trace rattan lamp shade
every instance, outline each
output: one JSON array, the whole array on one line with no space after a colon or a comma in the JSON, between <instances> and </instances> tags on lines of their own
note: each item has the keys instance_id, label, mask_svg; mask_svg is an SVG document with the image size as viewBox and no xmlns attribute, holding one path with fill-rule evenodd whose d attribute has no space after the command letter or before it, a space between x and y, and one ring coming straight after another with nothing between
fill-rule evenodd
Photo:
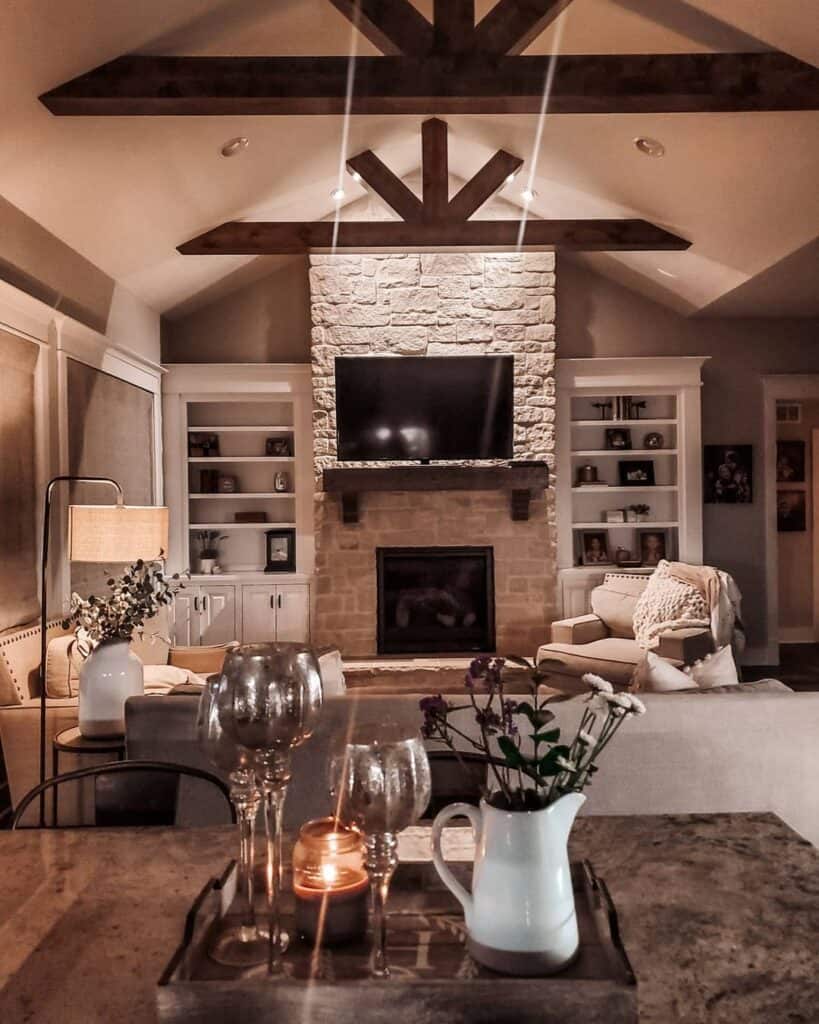
<instances>
[{"instance_id":1,"label":"rattan lamp shade","mask_svg":"<svg viewBox=\"0 0 819 1024\"><path fill-rule=\"evenodd\" d=\"M142 559L148 562L166 556L168 548L168 508L159 506L91 505L71 505L69 509L69 559L76 562L113 563L132 562Z\"/></svg>"}]
</instances>

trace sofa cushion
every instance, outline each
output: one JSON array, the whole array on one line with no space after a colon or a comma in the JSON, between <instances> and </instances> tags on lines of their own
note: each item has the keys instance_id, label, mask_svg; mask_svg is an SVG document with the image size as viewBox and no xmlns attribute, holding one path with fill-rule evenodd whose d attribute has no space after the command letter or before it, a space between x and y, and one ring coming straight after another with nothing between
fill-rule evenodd
<instances>
[{"instance_id":1,"label":"sofa cushion","mask_svg":"<svg viewBox=\"0 0 819 1024\"><path fill-rule=\"evenodd\" d=\"M550 667L550 679L546 679L547 685L552 678L558 688L572 692L586 692L587 688L580 678L584 673L593 673L601 676L616 686L623 687L628 685L634 673L635 667L644 655L633 639L609 637L604 639L581 645L551 644L541 647L537 654L538 661L548 658L563 661L565 668Z\"/></svg>"},{"instance_id":2,"label":"sofa cushion","mask_svg":"<svg viewBox=\"0 0 819 1024\"><path fill-rule=\"evenodd\" d=\"M604 583L593 590L591 594L591 609L605 624L611 636L617 638L634 639L633 623L635 607L648 582L648 577L632 577L609 574L605 579Z\"/></svg>"},{"instance_id":3,"label":"sofa cushion","mask_svg":"<svg viewBox=\"0 0 819 1024\"><path fill-rule=\"evenodd\" d=\"M47 648L45 682L47 697L56 699L78 697L79 672L83 659L79 651L73 633L50 640Z\"/></svg>"},{"instance_id":4,"label":"sofa cushion","mask_svg":"<svg viewBox=\"0 0 819 1024\"><path fill-rule=\"evenodd\" d=\"M13 630L0 637L0 706L17 705L39 695L40 631L38 622ZM47 635L49 640L65 634L60 621L53 621L48 624Z\"/></svg>"}]
</instances>

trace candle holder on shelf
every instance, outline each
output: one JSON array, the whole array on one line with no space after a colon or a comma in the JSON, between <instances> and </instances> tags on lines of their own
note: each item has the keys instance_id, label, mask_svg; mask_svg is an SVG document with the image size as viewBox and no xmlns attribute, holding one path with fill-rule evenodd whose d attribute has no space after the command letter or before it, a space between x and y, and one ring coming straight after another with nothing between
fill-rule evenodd
<instances>
[{"instance_id":1,"label":"candle holder on shelf","mask_svg":"<svg viewBox=\"0 0 819 1024\"><path fill-rule=\"evenodd\" d=\"M366 933L369 880L364 864L365 846L362 835L356 830L346 827L333 816L310 821L303 825L293 852L293 889L295 900L295 929L301 937L318 945L333 945L363 939Z\"/></svg>"}]
</instances>

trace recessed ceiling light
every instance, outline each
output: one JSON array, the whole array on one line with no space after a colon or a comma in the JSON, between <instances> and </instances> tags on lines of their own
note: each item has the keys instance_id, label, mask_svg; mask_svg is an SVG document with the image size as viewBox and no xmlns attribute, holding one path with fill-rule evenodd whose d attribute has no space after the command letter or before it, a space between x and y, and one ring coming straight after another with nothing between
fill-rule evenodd
<instances>
[{"instance_id":1,"label":"recessed ceiling light","mask_svg":"<svg viewBox=\"0 0 819 1024\"><path fill-rule=\"evenodd\" d=\"M656 139L648 137L636 137L633 141L636 148L645 155L657 158L664 156L666 151L663 143Z\"/></svg>"},{"instance_id":2,"label":"recessed ceiling light","mask_svg":"<svg viewBox=\"0 0 819 1024\"><path fill-rule=\"evenodd\" d=\"M662 268L658 267L657 270L661 275L671 278L676 278L677 276L676 274L668 271Z\"/></svg>"},{"instance_id":3,"label":"recessed ceiling light","mask_svg":"<svg viewBox=\"0 0 819 1024\"><path fill-rule=\"evenodd\" d=\"M525 187L521 192L521 196L522 200L526 203L530 203L537 197L537 193L529 187Z\"/></svg>"},{"instance_id":4,"label":"recessed ceiling light","mask_svg":"<svg viewBox=\"0 0 819 1024\"><path fill-rule=\"evenodd\" d=\"M362 179L360 173L356 171L351 172L351 176L354 182L359 183Z\"/></svg>"},{"instance_id":5,"label":"recessed ceiling light","mask_svg":"<svg viewBox=\"0 0 819 1024\"><path fill-rule=\"evenodd\" d=\"M233 138L227 141L221 148L220 153L225 157L233 157L247 148L249 144L249 138L241 136Z\"/></svg>"},{"instance_id":6,"label":"recessed ceiling light","mask_svg":"<svg viewBox=\"0 0 819 1024\"><path fill-rule=\"evenodd\" d=\"M330 194L330 198L334 200L335 202L339 202L345 198L345 192L343 188L339 186L333 189Z\"/></svg>"}]
</instances>

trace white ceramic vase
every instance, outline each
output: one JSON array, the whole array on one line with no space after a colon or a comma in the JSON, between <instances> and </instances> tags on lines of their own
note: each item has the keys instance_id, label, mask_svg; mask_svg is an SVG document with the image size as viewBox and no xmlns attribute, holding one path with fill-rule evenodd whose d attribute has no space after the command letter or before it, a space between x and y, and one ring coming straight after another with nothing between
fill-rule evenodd
<instances>
[{"instance_id":1,"label":"white ceramic vase","mask_svg":"<svg viewBox=\"0 0 819 1024\"><path fill-rule=\"evenodd\" d=\"M533 811L501 811L482 801L480 808L458 802L445 808L437 815L432 829L433 861L442 880L463 906L468 934L467 946L474 959L501 973L525 976L541 976L559 971L570 963L578 952L579 940L567 846L568 837L576 815L586 798L580 793L568 793L544 809ZM471 894L459 883L445 863L440 849L443 825L456 816L466 816L472 825L476 847Z\"/></svg>"},{"instance_id":2,"label":"white ceramic vase","mask_svg":"<svg viewBox=\"0 0 819 1024\"><path fill-rule=\"evenodd\" d=\"M215 568L217 564L217 558L199 558L199 570L200 574L207 574L205 575L213 574Z\"/></svg>"},{"instance_id":3,"label":"white ceramic vase","mask_svg":"<svg viewBox=\"0 0 819 1024\"><path fill-rule=\"evenodd\" d=\"M124 712L127 697L144 694L144 679L142 662L130 649L128 640L108 640L101 643L90 654L81 667L79 675L79 729L82 736L88 738L107 738L125 735Z\"/></svg>"}]
</instances>

